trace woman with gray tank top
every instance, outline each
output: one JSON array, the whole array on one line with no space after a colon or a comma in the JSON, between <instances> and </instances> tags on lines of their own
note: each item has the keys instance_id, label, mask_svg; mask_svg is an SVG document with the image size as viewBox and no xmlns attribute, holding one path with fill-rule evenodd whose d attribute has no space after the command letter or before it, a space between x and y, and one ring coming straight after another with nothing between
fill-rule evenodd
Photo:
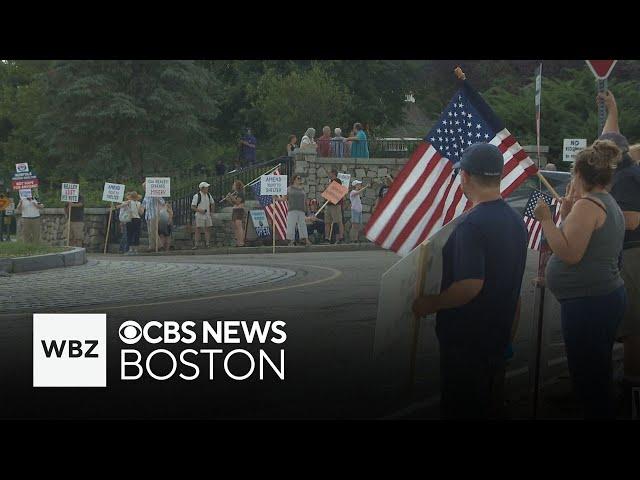
<instances>
[{"instance_id":1,"label":"woman with gray tank top","mask_svg":"<svg viewBox=\"0 0 640 480\"><path fill-rule=\"evenodd\" d=\"M550 210L546 203L539 201L534 213L541 222L544 234L553 254L546 268L546 284L561 304L561 321L570 374L574 390L582 404L586 418L612 418L615 414L613 390L612 353L617 328L622 319L627 301L619 264L625 233L624 217L616 202L607 190L621 154L620 149L611 141L596 141L589 147L579 152L576 157L572 182L561 204L562 223L560 229L554 224Z\"/></svg>"},{"instance_id":2,"label":"woman with gray tank top","mask_svg":"<svg viewBox=\"0 0 640 480\"><path fill-rule=\"evenodd\" d=\"M287 225L287 238L291 247L295 244L295 231L297 226L300 240L304 240L307 246L312 245L309 240L305 218L306 202L306 194L303 188L303 181L300 175L293 176L293 183L288 187L286 199L288 202Z\"/></svg>"}]
</instances>

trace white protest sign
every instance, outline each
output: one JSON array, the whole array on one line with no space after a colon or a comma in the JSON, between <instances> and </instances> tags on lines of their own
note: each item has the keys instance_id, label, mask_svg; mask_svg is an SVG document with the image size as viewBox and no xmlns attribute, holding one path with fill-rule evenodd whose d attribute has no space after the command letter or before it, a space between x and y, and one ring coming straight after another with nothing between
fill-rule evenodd
<instances>
[{"instance_id":1,"label":"white protest sign","mask_svg":"<svg viewBox=\"0 0 640 480\"><path fill-rule=\"evenodd\" d=\"M261 182L260 195L287 195L287 175L261 175Z\"/></svg>"},{"instance_id":2,"label":"white protest sign","mask_svg":"<svg viewBox=\"0 0 640 480\"><path fill-rule=\"evenodd\" d=\"M63 183L61 193L61 202L68 202L77 203L79 200L79 184L67 183Z\"/></svg>"},{"instance_id":3,"label":"white protest sign","mask_svg":"<svg viewBox=\"0 0 640 480\"><path fill-rule=\"evenodd\" d=\"M338 172L337 177L341 182L342 185L347 187L348 188L350 187L351 175L346 173L339 173Z\"/></svg>"},{"instance_id":4,"label":"white protest sign","mask_svg":"<svg viewBox=\"0 0 640 480\"><path fill-rule=\"evenodd\" d=\"M146 177L145 195L151 197L170 197L170 177Z\"/></svg>"},{"instance_id":5,"label":"white protest sign","mask_svg":"<svg viewBox=\"0 0 640 480\"><path fill-rule=\"evenodd\" d=\"M29 172L29 170L28 163L17 163L18 164L15 164L17 173L25 173Z\"/></svg>"},{"instance_id":6,"label":"white protest sign","mask_svg":"<svg viewBox=\"0 0 640 480\"><path fill-rule=\"evenodd\" d=\"M124 198L125 190L125 185L121 184L117 184L105 182L102 201L122 203Z\"/></svg>"},{"instance_id":7,"label":"white protest sign","mask_svg":"<svg viewBox=\"0 0 640 480\"><path fill-rule=\"evenodd\" d=\"M422 294L435 294L440 293L443 263L442 250L454 229L467 215L463 214L453 220L438 231L427 241L422 243L383 274L380 285L373 355L380 386L393 389L403 388L410 379L410 372L412 349L412 326L414 319L412 308L413 302L417 297L418 287L422 284ZM434 335L432 329L424 335Z\"/></svg>"},{"instance_id":8,"label":"white protest sign","mask_svg":"<svg viewBox=\"0 0 640 480\"><path fill-rule=\"evenodd\" d=\"M571 163L575 163L575 158L578 152L579 151L587 147L587 139L563 139L563 161Z\"/></svg>"},{"instance_id":9,"label":"white protest sign","mask_svg":"<svg viewBox=\"0 0 640 480\"><path fill-rule=\"evenodd\" d=\"M32 196L32 190L30 189L20 189L19 192L19 198L31 198Z\"/></svg>"},{"instance_id":10,"label":"white protest sign","mask_svg":"<svg viewBox=\"0 0 640 480\"><path fill-rule=\"evenodd\" d=\"M260 209L261 210L250 210L250 213L252 220L256 233L259 238L269 237L271 235L270 230L269 224L264 210Z\"/></svg>"}]
</instances>

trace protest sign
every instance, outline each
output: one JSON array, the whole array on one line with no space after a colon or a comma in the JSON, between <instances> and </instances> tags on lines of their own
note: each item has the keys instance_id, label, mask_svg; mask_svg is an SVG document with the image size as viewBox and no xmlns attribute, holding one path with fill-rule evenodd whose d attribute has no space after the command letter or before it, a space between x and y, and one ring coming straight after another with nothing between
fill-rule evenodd
<instances>
[{"instance_id":1,"label":"protest sign","mask_svg":"<svg viewBox=\"0 0 640 480\"><path fill-rule=\"evenodd\" d=\"M170 177L147 177L145 183L145 196L154 197L170 197Z\"/></svg>"},{"instance_id":2,"label":"protest sign","mask_svg":"<svg viewBox=\"0 0 640 480\"><path fill-rule=\"evenodd\" d=\"M17 173L25 173L29 172L29 170L28 163L17 163L18 164L15 164Z\"/></svg>"},{"instance_id":3,"label":"protest sign","mask_svg":"<svg viewBox=\"0 0 640 480\"><path fill-rule=\"evenodd\" d=\"M25 198L31 198L32 196L32 190L29 188L25 189L20 189L19 192L19 197L20 199Z\"/></svg>"},{"instance_id":4,"label":"protest sign","mask_svg":"<svg viewBox=\"0 0 640 480\"><path fill-rule=\"evenodd\" d=\"M12 188L14 191L18 191L21 189L33 188L37 188L39 184L39 181L35 174L31 172L22 172L13 174L12 179Z\"/></svg>"},{"instance_id":5,"label":"protest sign","mask_svg":"<svg viewBox=\"0 0 640 480\"><path fill-rule=\"evenodd\" d=\"M339 203L341 199L345 196L348 191L348 187L344 185L341 185L337 182L332 181L322 194L320 195L324 198L333 204Z\"/></svg>"},{"instance_id":6,"label":"protest sign","mask_svg":"<svg viewBox=\"0 0 640 480\"><path fill-rule=\"evenodd\" d=\"M1 197L0 198L0 211L4 211L5 210L9 207L11 201L10 199L3 196Z\"/></svg>"},{"instance_id":7,"label":"protest sign","mask_svg":"<svg viewBox=\"0 0 640 480\"><path fill-rule=\"evenodd\" d=\"M61 202L68 202L77 203L79 200L79 184L67 183L63 183L61 193Z\"/></svg>"},{"instance_id":8,"label":"protest sign","mask_svg":"<svg viewBox=\"0 0 640 480\"><path fill-rule=\"evenodd\" d=\"M462 214L438 231L428 240L422 243L383 274L380 287L373 353L378 377L383 388L400 389L413 383L413 366L416 354L419 329L411 307L419 292L425 295L440 293L442 273L442 250L454 229L467 215Z\"/></svg>"},{"instance_id":9,"label":"protest sign","mask_svg":"<svg viewBox=\"0 0 640 480\"><path fill-rule=\"evenodd\" d=\"M271 234L268 221L264 210L260 209L261 210L250 210L251 219L256 232L257 238L262 238L269 237Z\"/></svg>"},{"instance_id":10,"label":"protest sign","mask_svg":"<svg viewBox=\"0 0 640 480\"><path fill-rule=\"evenodd\" d=\"M348 188L350 186L351 176L350 174L344 173L339 173L338 172L337 177L341 182L342 185Z\"/></svg>"},{"instance_id":11,"label":"protest sign","mask_svg":"<svg viewBox=\"0 0 640 480\"><path fill-rule=\"evenodd\" d=\"M121 184L117 184L105 182L102 200L104 201L122 203L124 198L125 190L125 185Z\"/></svg>"},{"instance_id":12,"label":"protest sign","mask_svg":"<svg viewBox=\"0 0 640 480\"><path fill-rule=\"evenodd\" d=\"M287 175L262 175L261 178L260 191L260 195L287 195Z\"/></svg>"},{"instance_id":13,"label":"protest sign","mask_svg":"<svg viewBox=\"0 0 640 480\"><path fill-rule=\"evenodd\" d=\"M587 139L563 139L563 161L571 163L575 163L575 158L578 152L583 149L587 146Z\"/></svg>"}]
</instances>

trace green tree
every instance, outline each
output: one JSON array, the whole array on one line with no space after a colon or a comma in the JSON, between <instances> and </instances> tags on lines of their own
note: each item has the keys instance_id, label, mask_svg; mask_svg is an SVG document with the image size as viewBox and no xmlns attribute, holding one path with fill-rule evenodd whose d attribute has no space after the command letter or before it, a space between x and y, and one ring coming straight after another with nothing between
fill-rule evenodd
<instances>
[{"instance_id":1,"label":"green tree","mask_svg":"<svg viewBox=\"0 0 640 480\"><path fill-rule=\"evenodd\" d=\"M352 97L346 88L319 67L315 66L305 72L294 71L284 75L269 69L255 85L249 87L248 92L252 107L260 112L265 131L270 141L265 143L271 147L275 154L283 153L283 147L286 143L288 134L297 134L300 139L307 127L314 127L318 131L325 124L346 128L351 120L348 114L348 108L352 101Z\"/></svg>"},{"instance_id":2,"label":"green tree","mask_svg":"<svg viewBox=\"0 0 640 480\"><path fill-rule=\"evenodd\" d=\"M213 143L213 122L218 112L218 84L213 74L191 61L57 61L44 79L46 107L38 122L39 137L51 162L56 164L58 176L71 169L84 172L90 177L105 179L125 173L138 178L148 171L161 173L189 162L196 151Z\"/></svg>"}]
</instances>

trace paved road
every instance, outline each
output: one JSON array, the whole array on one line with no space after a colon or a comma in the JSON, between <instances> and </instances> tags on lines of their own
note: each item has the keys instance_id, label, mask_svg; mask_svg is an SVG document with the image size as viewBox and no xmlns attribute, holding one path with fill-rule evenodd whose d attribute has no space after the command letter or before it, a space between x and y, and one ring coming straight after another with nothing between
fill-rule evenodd
<instances>
[{"instance_id":1,"label":"paved road","mask_svg":"<svg viewBox=\"0 0 640 480\"><path fill-rule=\"evenodd\" d=\"M13 298L13 313L0 315L0 370L3 385L10 385L0 392L0 416L126 417L291 418L367 418L384 416L407 405L408 399L381 397L376 390L376 378L370 361L374 335L378 291L381 275L399 259L395 254L381 250L349 252L321 252L269 255L127 257L92 255L88 265L40 273L14 275L5 291L21 292L35 284L47 294L38 297L39 305L47 298L66 311L98 311L108 313L109 372L107 389L32 389L31 384L31 316L15 312L25 306L22 292L19 303ZM151 320L249 320L282 320L286 322L286 382L273 379L239 382L222 379L187 382L181 380L161 382L148 379L134 383L120 382L119 377L117 327L128 318L143 322ZM534 274L538 255L530 255L524 281L522 317L516 343L516 355L510 367L515 377L522 378L530 351L534 288L530 281ZM418 362L418 378L413 401L432 397L437 394L438 369L437 346L432 327L422 328ZM556 315L548 317L551 359L563 355ZM138 284L135 298L123 297L118 286L127 279ZM159 291L152 296L143 294L145 281Z\"/></svg>"}]
</instances>

